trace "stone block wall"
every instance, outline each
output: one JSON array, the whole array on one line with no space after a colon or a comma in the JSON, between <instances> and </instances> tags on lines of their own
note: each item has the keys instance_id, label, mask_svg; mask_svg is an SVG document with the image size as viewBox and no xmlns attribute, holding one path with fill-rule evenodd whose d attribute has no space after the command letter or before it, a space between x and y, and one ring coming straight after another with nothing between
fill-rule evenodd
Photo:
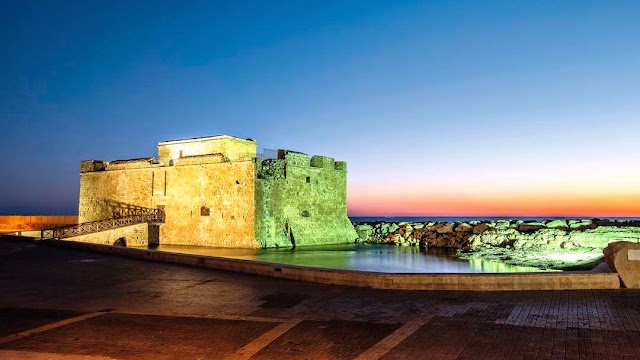
<instances>
[{"instance_id":1,"label":"stone block wall","mask_svg":"<svg viewBox=\"0 0 640 360\"><path fill-rule=\"evenodd\" d=\"M256 238L262 247L289 247L294 246L345 243L355 242L357 235L347 216L346 207L346 170L338 170L332 158L320 156L309 157L305 154L280 150L278 160L266 160L257 164L259 176L256 185Z\"/></svg>"},{"instance_id":2,"label":"stone block wall","mask_svg":"<svg viewBox=\"0 0 640 360\"><path fill-rule=\"evenodd\" d=\"M166 168L167 195L154 196L152 200L153 207L165 206L166 222L160 228L162 244L169 244L253 248L258 247L254 235L254 224L255 220L254 205L255 169L253 161L237 161L239 162L216 163L197 165L179 165Z\"/></svg>"},{"instance_id":3,"label":"stone block wall","mask_svg":"<svg viewBox=\"0 0 640 360\"><path fill-rule=\"evenodd\" d=\"M78 222L78 216L74 215L2 215L0 218L0 233L10 233L45 229L64 225L75 224Z\"/></svg>"},{"instance_id":4,"label":"stone block wall","mask_svg":"<svg viewBox=\"0 0 640 360\"><path fill-rule=\"evenodd\" d=\"M152 193L158 187L164 191L163 184L158 184L160 180L164 181L166 171L158 165L147 164L146 168L119 170L111 170L80 173L79 222L87 222L112 218L117 214L120 208L132 206L155 208Z\"/></svg>"},{"instance_id":5,"label":"stone block wall","mask_svg":"<svg viewBox=\"0 0 640 360\"><path fill-rule=\"evenodd\" d=\"M224 155L228 159L232 161L241 160L250 160L256 156L257 150L257 145L254 140L237 138L230 136L222 135L210 137L162 142L158 144L158 158L162 163L169 164L170 160L180 159L184 157L219 153Z\"/></svg>"},{"instance_id":6,"label":"stone block wall","mask_svg":"<svg viewBox=\"0 0 640 360\"><path fill-rule=\"evenodd\" d=\"M80 222L86 222L111 218L124 208L131 206L151 208L165 208L166 222L160 228L160 236L163 244L170 244L233 247L257 247L254 236L254 205L255 169L252 161L238 161L240 162L181 164L173 166L162 166L151 164L146 168L133 168L125 170L111 170L88 173L81 173L80 200L79 210Z\"/></svg>"},{"instance_id":7,"label":"stone block wall","mask_svg":"<svg viewBox=\"0 0 640 360\"><path fill-rule=\"evenodd\" d=\"M149 231L150 227L154 227L154 225L144 223L99 232L90 234L73 237L64 240L92 243L107 245L113 245L118 239L123 238L125 239L127 246L138 247L147 247L149 243Z\"/></svg>"}]
</instances>

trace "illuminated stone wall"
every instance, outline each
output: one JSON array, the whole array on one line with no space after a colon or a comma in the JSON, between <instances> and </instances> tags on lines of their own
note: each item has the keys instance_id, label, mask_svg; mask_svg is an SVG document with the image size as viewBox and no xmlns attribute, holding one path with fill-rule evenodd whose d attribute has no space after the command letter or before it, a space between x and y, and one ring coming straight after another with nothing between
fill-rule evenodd
<instances>
[{"instance_id":1,"label":"illuminated stone wall","mask_svg":"<svg viewBox=\"0 0 640 360\"><path fill-rule=\"evenodd\" d=\"M144 168L135 168L123 170L107 170L98 172L82 173L81 177L79 214L81 222L85 222L110 218L128 206L137 206L151 208L165 207L166 221L160 228L160 235L163 244L171 244L234 247L257 247L254 237L254 165L252 161L229 162L207 162L205 157L198 159L197 164L181 163L174 166L162 166L151 164ZM209 160L216 160L213 155Z\"/></svg>"},{"instance_id":2,"label":"illuminated stone wall","mask_svg":"<svg viewBox=\"0 0 640 360\"><path fill-rule=\"evenodd\" d=\"M81 165L79 207L79 223L112 218L123 209L129 206L136 206L150 208L155 208L152 193L152 183L157 180L164 179L165 168L158 164L154 164L152 160L137 160L124 163L115 162L105 166L103 170L91 171L89 166L85 162Z\"/></svg>"},{"instance_id":3,"label":"illuminated stone wall","mask_svg":"<svg viewBox=\"0 0 640 360\"><path fill-rule=\"evenodd\" d=\"M171 160L176 161L184 157L213 154L223 154L229 161L250 160L256 156L257 146L255 141L248 139L242 139L225 135L211 137L181 140L162 142L158 144L158 155L159 161L169 165Z\"/></svg>"},{"instance_id":4,"label":"illuminated stone wall","mask_svg":"<svg viewBox=\"0 0 640 360\"><path fill-rule=\"evenodd\" d=\"M74 215L0 215L0 233L7 233L28 231L45 229L48 228L72 224L76 224L78 220L78 216Z\"/></svg>"},{"instance_id":5,"label":"illuminated stone wall","mask_svg":"<svg viewBox=\"0 0 640 360\"><path fill-rule=\"evenodd\" d=\"M127 207L165 208L166 222L160 226L160 244L166 244L248 248L298 245L353 242L357 236L346 214L346 164L324 157L311 158L304 154L282 151L280 159L265 160L264 164L255 159L256 145L254 141L223 136L160 143L158 147L160 161L148 158L109 162L90 160L81 162L79 221L84 222L111 218ZM275 168L277 173L268 173Z\"/></svg>"},{"instance_id":6,"label":"illuminated stone wall","mask_svg":"<svg viewBox=\"0 0 640 360\"><path fill-rule=\"evenodd\" d=\"M166 221L161 227L161 244L176 244L227 247L257 247L254 235L254 161L233 162L196 165L178 165L167 169L167 195L154 197L154 206L165 205Z\"/></svg>"},{"instance_id":7,"label":"illuminated stone wall","mask_svg":"<svg viewBox=\"0 0 640 360\"><path fill-rule=\"evenodd\" d=\"M351 243L358 237L347 216L346 207L346 162L335 162L332 158L320 156L309 157L305 154L288 151L279 151L279 158L266 160L258 164L258 177L256 187L256 238L262 247L311 245L324 244Z\"/></svg>"},{"instance_id":8,"label":"illuminated stone wall","mask_svg":"<svg viewBox=\"0 0 640 360\"><path fill-rule=\"evenodd\" d=\"M124 238L127 246L145 246L147 245L151 229L152 234L154 225L143 223L145 224L137 224L90 234L67 238L63 240L94 243L108 245L113 245L119 238Z\"/></svg>"}]
</instances>

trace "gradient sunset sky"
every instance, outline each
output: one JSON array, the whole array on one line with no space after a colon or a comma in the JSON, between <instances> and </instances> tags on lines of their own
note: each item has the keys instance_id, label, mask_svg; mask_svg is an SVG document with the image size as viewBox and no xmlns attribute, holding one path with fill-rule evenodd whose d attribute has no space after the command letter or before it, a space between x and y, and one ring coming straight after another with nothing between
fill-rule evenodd
<instances>
[{"instance_id":1,"label":"gradient sunset sky","mask_svg":"<svg viewBox=\"0 0 640 360\"><path fill-rule=\"evenodd\" d=\"M260 148L284 148L348 161L348 207L350 215L534 216L640 216L640 1L517 1L294 1L49 1L5 1L0 4L0 153L0 213L77 213L79 161L85 159L118 159L156 155L156 144L164 140L221 134L257 139Z\"/></svg>"}]
</instances>

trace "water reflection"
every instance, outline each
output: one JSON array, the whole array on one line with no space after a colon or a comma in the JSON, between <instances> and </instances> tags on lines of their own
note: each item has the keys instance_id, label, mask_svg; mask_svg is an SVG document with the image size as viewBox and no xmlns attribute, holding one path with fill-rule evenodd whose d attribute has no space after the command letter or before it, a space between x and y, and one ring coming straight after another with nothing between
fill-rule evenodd
<instances>
[{"instance_id":1,"label":"water reflection","mask_svg":"<svg viewBox=\"0 0 640 360\"><path fill-rule=\"evenodd\" d=\"M420 249L416 247L402 247L387 245L369 245L350 244L346 245L334 245L299 247L295 249L234 249L188 246L161 245L154 249L161 251L206 255L293 265L326 268L381 272L390 273L481 273L532 272L541 270L536 268L516 266L494 261L476 260L462 260L457 257L456 252L439 249Z\"/></svg>"}]
</instances>

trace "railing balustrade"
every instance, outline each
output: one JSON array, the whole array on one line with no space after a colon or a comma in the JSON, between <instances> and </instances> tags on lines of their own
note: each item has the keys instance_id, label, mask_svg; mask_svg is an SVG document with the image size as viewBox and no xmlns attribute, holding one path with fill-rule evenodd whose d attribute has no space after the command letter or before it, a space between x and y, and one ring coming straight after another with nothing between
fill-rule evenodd
<instances>
[{"instance_id":1,"label":"railing balustrade","mask_svg":"<svg viewBox=\"0 0 640 360\"><path fill-rule=\"evenodd\" d=\"M159 209L153 209L137 207L123 208L121 212L115 213L113 218L94 221L67 226L58 227L50 229L41 230L41 238L46 239L48 238L59 239L83 235L112 229L142 223L163 223L165 220L165 214L163 210Z\"/></svg>"}]
</instances>

